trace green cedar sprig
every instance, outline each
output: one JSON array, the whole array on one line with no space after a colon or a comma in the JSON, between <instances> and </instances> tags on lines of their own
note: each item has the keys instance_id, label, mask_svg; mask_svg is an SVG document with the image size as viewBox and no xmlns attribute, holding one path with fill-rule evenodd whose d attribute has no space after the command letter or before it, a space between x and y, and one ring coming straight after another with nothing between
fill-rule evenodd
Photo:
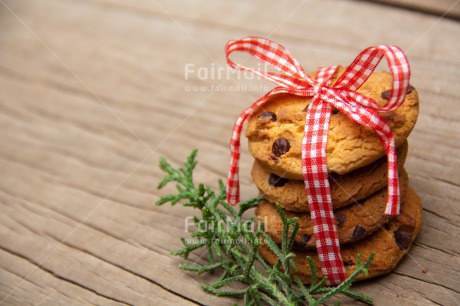
<instances>
[{"instance_id":1,"label":"green cedar sprig","mask_svg":"<svg viewBox=\"0 0 460 306\"><path fill-rule=\"evenodd\" d=\"M374 303L371 297L349 290L352 283L360 273L368 274L367 268L373 259L373 253L363 265L358 253L356 271L346 280L335 287L325 287L326 277L318 281L313 260L307 256L312 273L312 284L307 288L295 274L297 270L294 260L295 255L291 251L299 225L297 218L287 218L282 208L276 204L277 210L281 218L283 226L281 246L277 245L264 231L262 223L257 224L256 218L243 219L243 213L257 206L262 197L257 197L240 203L237 210L227 203L225 186L220 179L218 192L201 183L196 186L193 181L193 172L197 164L197 150L194 150L185 161L184 166L176 169L163 158L160 159L160 167L167 174L158 185L159 190L172 181L176 183L177 193L167 195L160 198L155 204L160 205L167 203L174 205L181 202L183 206L197 208L201 213L200 217L193 217L196 230L189 235L193 242L181 237L184 247L170 253L187 259L192 251L202 248L206 248L209 265L181 264L179 268L200 274L217 270L222 270L221 278L213 284L201 284L202 288L207 292L220 297L242 297L244 305L268 304L273 305L319 305L337 295L342 294L368 304ZM263 242L280 258L273 267L265 263L257 249ZM226 289L221 289L234 282L246 283L245 289L239 291Z\"/></svg>"}]
</instances>

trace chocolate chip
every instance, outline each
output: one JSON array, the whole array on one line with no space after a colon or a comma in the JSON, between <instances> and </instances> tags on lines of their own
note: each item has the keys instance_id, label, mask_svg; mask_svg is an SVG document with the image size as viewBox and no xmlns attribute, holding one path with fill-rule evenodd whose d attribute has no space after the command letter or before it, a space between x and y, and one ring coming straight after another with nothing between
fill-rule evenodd
<instances>
[{"instance_id":1,"label":"chocolate chip","mask_svg":"<svg viewBox=\"0 0 460 306\"><path fill-rule=\"evenodd\" d=\"M354 264L355 263L351 260L347 260L349 261L345 261L343 262L344 266L347 266L345 267L349 266L353 266Z\"/></svg>"},{"instance_id":2,"label":"chocolate chip","mask_svg":"<svg viewBox=\"0 0 460 306\"><path fill-rule=\"evenodd\" d=\"M344 222L346 217L345 214L337 214L335 217L337 224L339 227L342 226L343 222Z\"/></svg>"},{"instance_id":3,"label":"chocolate chip","mask_svg":"<svg viewBox=\"0 0 460 306\"><path fill-rule=\"evenodd\" d=\"M389 111L391 112L382 113L381 116L385 119L389 121L393 119L395 116L395 112L393 111Z\"/></svg>"},{"instance_id":4,"label":"chocolate chip","mask_svg":"<svg viewBox=\"0 0 460 306\"><path fill-rule=\"evenodd\" d=\"M412 233L407 231L402 230L398 230L394 232L394 236L396 243L401 250L405 250L409 248L413 239Z\"/></svg>"},{"instance_id":5,"label":"chocolate chip","mask_svg":"<svg viewBox=\"0 0 460 306\"><path fill-rule=\"evenodd\" d=\"M391 90L387 90L382 92L381 97L386 100L388 100L390 96L391 92ZM411 85L409 85L406 93L407 94L411 93L411 92L416 89Z\"/></svg>"},{"instance_id":6,"label":"chocolate chip","mask_svg":"<svg viewBox=\"0 0 460 306\"><path fill-rule=\"evenodd\" d=\"M339 112L339 110L335 108L332 108L332 114L335 115L333 114L338 114Z\"/></svg>"},{"instance_id":7,"label":"chocolate chip","mask_svg":"<svg viewBox=\"0 0 460 306\"><path fill-rule=\"evenodd\" d=\"M385 90L387 91L383 91L381 94L381 97L386 100L388 100L391 94L391 90Z\"/></svg>"},{"instance_id":8,"label":"chocolate chip","mask_svg":"<svg viewBox=\"0 0 460 306\"><path fill-rule=\"evenodd\" d=\"M269 184L275 187L281 187L285 185L288 181L289 180L278 176L277 175L272 173L269 178Z\"/></svg>"},{"instance_id":9,"label":"chocolate chip","mask_svg":"<svg viewBox=\"0 0 460 306\"><path fill-rule=\"evenodd\" d=\"M352 236L353 239L356 239L363 234L364 234L365 230L364 228L358 225L355 228L353 233Z\"/></svg>"},{"instance_id":10,"label":"chocolate chip","mask_svg":"<svg viewBox=\"0 0 460 306\"><path fill-rule=\"evenodd\" d=\"M288 140L284 138L279 138L275 140L272 147L272 152L273 152L275 156L279 157L284 154L288 152L290 149L290 144Z\"/></svg>"},{"instance_id":11,"label":"chocolate chip","mask_svg":"<svg viewBox=\"0 0 460 306\"><path fill-rule=\"evenodd\" d=\"M306 246L308 242L311 238L311 236L307 235L302 235L301 240L302 241L294 241L294 247L297 249L301 249L299 250L305 249Z\"/></svg>"},{"instance_id":12,"label":"chocolate chip","mask_svg":"<svg viewBox=\"0 0 460 306\"><path fill-rule=\"evenodd\" d=\"M305 234L303 235L302 236L302 243L303 241L306 245L308 242L311 238L311 236Z\"/></svg>"},{"instance_id":13,"label":"chocolate chip","mask_svg":"<svg viewBox=\"0 0 460 306\"><path fill-rule=\"evenodd\" d=\"M416 89L411 85L409 85L406 93L408 94L412 92L412 91Z\"/></svg>"},{"instance_id":14,"label":"chocolate chip","mask_svg":"<svg viewBox=\"0 0 460 306\"><path fill-rule=\"evenodd\" d=\"M261 113L258 118L266 118L270 117L270 119L273 123L274 122L277 120L277 117L275 113L268 111Z\"/></svg>"},{"instance_id":15,"label":"chocolate chip","mask_svg":"<svg viewBox=\"0 0 460 306\"><path fill-rule=\"evenodd\" d=\"M307 244L301 241L294 241L294 246L293 244L294 249L301 250L305 250L306 245Z\"/></svg>"}]
</instances>

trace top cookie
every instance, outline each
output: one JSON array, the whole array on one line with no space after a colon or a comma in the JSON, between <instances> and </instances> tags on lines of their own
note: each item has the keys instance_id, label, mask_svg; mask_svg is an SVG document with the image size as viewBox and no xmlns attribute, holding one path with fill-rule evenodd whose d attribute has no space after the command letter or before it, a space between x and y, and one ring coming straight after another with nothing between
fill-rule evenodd
<instances>
[{"instance_id":1,"label":"top cookie","mask_svg":"<svg viewBox=\"0 0 460 306\"><path fill-rule=\"evenodd\" d=\"M254 112L249 119L246 134L249 140L249 150L256 159L272 172L281 177L297 180L303 180L301 165L301 145L304 131L305 119L305 110L312 99L288 94L278 94L273 96L261 107ZM330 120L326 151L328 171L340 174L345 174L375 161L385 154L384 148L378 137L371 128L359 125L341 113L333 111ZM418 94L414 87L410 86L403 104L395 111L382 114L387 120L392 128L397 148L405 141L415 125L418 115L419 103ZM357 92L374 100L381 105L385 104L392 86L392 75L387 72L373 73ZM344 67L339 67L331 81L335 82L344 71Z\"/></svg>"}]
</instances>

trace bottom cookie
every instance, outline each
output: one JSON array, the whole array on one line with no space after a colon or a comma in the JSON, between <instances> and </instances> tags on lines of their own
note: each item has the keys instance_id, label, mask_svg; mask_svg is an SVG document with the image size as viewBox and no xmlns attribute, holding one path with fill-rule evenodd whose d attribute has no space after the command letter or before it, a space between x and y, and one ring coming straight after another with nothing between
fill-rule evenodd
<instances>
[{"instance_id":1,"label":"bottom cookie","mask_svg":"<svg viewBox=\"0 0 460 306\"><path fill-rule=\"evenodd\" d=\"M384 214L387 198L387 188L384 188L359 203L353 204L334 211L335 217L337 221L337 229L339 237L339 241L341 245L353 243L359 240L364 239L381 228L385 224L394 217ZM281 243L282 231L282 222L275 205L266 201L261 201L256 210L256 215L261 222L264 222L265 230L270 237L277 243ZM297 212L285 211L287 218L297 217L299 220L299 230L295 238L294 249L301 251L315 249L315 239L313 235L313 225L309 212L299 213ZM401 195L404 199L409 181L406 171L402 168L400 178L400 187Z\"/></svg>"},{"instance_id":2,"label":"bottom cookie","mask_svg":"<svg viewBox=\"0 0 460 306\"><path fill-rule=\"evenodd\" d=\"M398 263L407 252L419 231L420 231L422 219L422 209L420 199L412 189L408 188L404 202L402 206L400 215L388 223L374 234L365 239L359 241L342 247L342 258L349 277L356 269L357 254L361 254L361 262L365 262L373 251L375 254L374 258L368 269L368 275L360 274L356 280L362 280L388 273L393 270ZM297 267L298 271L296 275L305 283L310 283L311 275L311 271L306 256L312 257L316 267L319 278L323 278L320 267L317 253L310 251L296 251L295 263ZM275 265L278 259L265 243L258 248L261 255L269 265Z\"/></svg>"}]
</instances>

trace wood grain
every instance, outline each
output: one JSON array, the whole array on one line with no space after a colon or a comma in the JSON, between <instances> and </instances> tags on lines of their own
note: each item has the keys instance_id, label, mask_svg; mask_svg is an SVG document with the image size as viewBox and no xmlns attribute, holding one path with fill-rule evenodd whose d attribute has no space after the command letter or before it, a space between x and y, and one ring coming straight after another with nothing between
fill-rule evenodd
<instances>
[{"instance_id":1,"label":"wood grain","mask_svg":"<svg viewBox=\"0 0 460 306\"><path fill-rule=\"evenodd\" d=\"M454 0L439 0L435 1L425 0L369 0L376 3L380 3L384 5L389 5L400 8L408 9L408 10L431 14L446 17L453 18L457 20L460 19L460 1Z\"/></svg>"},{"instance_id":2,"label":"wood grain","mask_svg":"<svg viewBox=\"0 0 460 306\"><path fill-rule=\"evenodd\" d=\"M203 78L195 71L201 67L211 69L225 66L223 47L227 40L252 35L266 36L281 42L309 70L326 65L349 63L360 50L370 45L389 43L398 45L408 52L412 68L412 82L421 94L421 111L418 123L410 137L410 150L406 166L412 186L423 199L424 227L411 251L392 274L356 286L357 290L374 297L378 305L456 305L460 299L460 228L460 155L459 84L460 78L460 26L457 22L393 7L353 1L299 1L273 2L268 6L262 1L245 2L167 1L76 0L6 1L0 2L0 161L0 304L48 304L229 305L240 300L218 299L203 292L198 282L209 282L217 276L197 276L179 270L180 259L169 255L169 251L180 247L179 237L184 236L184 218L194 212L185 208L155 207L153 202L173 189L155 190L162 174L157 165L160 155L177 165L195 148L199 149L199 165L195 179L216 187L217 178L225 178L229 159L228 142L233 122L240 111L273 85L265 81L240 78ZM241 164L242 198L248 198L258 193L249 176L252 159L244 147ZM197 69L185 79L185 68L188 63ZM204 262L200 253L191 255L190 261Z\"/></svg>"}]
</instances>

